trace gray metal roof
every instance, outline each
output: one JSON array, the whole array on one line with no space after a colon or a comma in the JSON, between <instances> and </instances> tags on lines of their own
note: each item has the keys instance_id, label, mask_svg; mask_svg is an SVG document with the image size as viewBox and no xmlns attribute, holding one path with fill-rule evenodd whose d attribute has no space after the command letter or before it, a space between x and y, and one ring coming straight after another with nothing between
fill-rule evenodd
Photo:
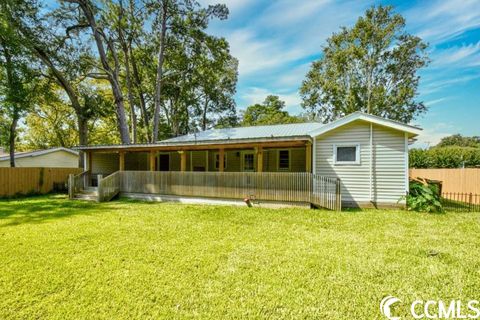
<instances>
[{"instance_id":1,"label":"gray metal roof","mask_svg":"<svg viewBox=\"0 0 480 320\"><path fill-rule=\"evenodd\" d=\"M261 126L243 127L219 129L213 129L193 134L189 134L161 141L164 143L181 142L209 141L237 139L251 139L279 137L285 137L308 136L309 132L319 129L325 124L314 122L310 123L306 123L286 124Z\"/></svg>"}]
</instances>

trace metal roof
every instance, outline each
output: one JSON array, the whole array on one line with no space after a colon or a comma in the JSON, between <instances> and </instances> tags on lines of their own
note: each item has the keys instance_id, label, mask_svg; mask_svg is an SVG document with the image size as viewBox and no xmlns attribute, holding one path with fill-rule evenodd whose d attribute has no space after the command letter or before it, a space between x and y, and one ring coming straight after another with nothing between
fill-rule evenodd
<instances>
[{"instance_id":1,"label":"metal roof","mask_svg":"<svg viewBox=\"0 0 480 320\"><path fill-rule=\"evenodd\" d=\"M23 152L16 152L15 155L15 159L27 157L32 157L39 156L41 155L59 151L63 151L71 153L78 156L79 155L78 151L62 147L56 147L58 148L54 148L42 150ZM4 155L0 156L0 161L8 160L10 159L9 154Z\"/></svg>"},{"instance_id":2,"label":"metal roof","mask_svg":"<svg viewBox=\"0 0 480 320\"><path fill-rule=\"evenodd\" d=\"M291 124L271 125L261 126L243 127L219 129L213 129L181 136L161 141L163 143L174 143L185 142L206 141L231 140L249 139L268 138L289 137L308 136L309 132L320 129L324 124L314 122L310 123L299 123Z\"/></svg>"}]
</instances>

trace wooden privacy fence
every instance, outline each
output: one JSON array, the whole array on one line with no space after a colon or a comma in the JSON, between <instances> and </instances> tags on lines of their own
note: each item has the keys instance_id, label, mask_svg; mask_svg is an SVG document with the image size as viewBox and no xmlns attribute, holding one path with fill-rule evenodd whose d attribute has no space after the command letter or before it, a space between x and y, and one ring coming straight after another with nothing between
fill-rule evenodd
<instances>
[{"instance_id":1,"label":"wooden privacy fence","mask_svg":"<svg viewBox=\"0 0 480 320\"><path fill-rule=\"evenodd\" d=\"M442 181L442 193L480 194L480 168L467 168L463 169L459 168L460 169L410 169L410 177L415 178L419 177L434 180L438 180Z\"/></svg>"},{"instance_id":2,"label":"wooden privacy fence","mask_svg":"<svg viewBox=\"0 0 480 320\"><path fill-rule=\"evenodd\" d=\"M261 173L229 172L177 172L121 171L118 178L110 181L109 188L113 190L118 182L119 192L128 193L139 193L186 196L221 198L241 199L248 198L255 200L296 202L307 202L333 210L341 210L340 180L336 178L327 178L307 173ZM101 192L101 183L116 174L116 173L101 180L99 187L99 196Z\"/></svg>"},{"instance_id":3,"label":"wooden privacy fence","mask_svg":"<svg viewBox=\"0 0 480 320\"><path fill-rule=\"evenodd\" d=\"M65 190L69 174L78 174L83 169L77 168L6 168L0 168L0 197L10 197L18 194L41 193L47 193L57 189Z\"/></svg>"}]
</instances>

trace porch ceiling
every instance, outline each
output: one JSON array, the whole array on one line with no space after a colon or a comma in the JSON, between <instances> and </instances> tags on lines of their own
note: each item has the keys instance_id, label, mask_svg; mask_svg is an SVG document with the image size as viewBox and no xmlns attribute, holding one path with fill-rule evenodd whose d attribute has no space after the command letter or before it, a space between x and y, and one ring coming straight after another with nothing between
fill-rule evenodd
<instances>
[{"instance_id":1,"label":"porch ceiling","mask_svg":"<svg viewBox=\"0 0 480 320\"><path fill-rule=\"evenodd\" d=\"M144 151L179 151L202 150L235 149L252 149L257 147L270 148L275 148L298 147L304 146L312 141L311 136L299 136L297 137L288 137L284 138L278 137L266 139L242 139L213 141L198 141L195 143L166 143L144 144L116 145L80 146L73 148L77 150L89 151L106 152L133 151L137 152Z\"/></svg>"}]
</instances>

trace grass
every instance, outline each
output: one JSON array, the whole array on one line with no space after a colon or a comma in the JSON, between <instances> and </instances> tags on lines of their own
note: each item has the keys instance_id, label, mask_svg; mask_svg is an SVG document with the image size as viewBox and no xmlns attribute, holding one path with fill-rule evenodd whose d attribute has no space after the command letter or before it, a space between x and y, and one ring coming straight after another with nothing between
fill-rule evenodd
<instances>
[{"instance_id":1,"label":"grass","mask_svg":"<svg viewBox=\"0 0 480 320\"><path fill-rule=\"evenodd\" d=\"M0 201L0 319L26 318L55 319L210 318L288 318L380 319L379 302L387 295L393 295L405 302L421 299L477 299L480 285L480 213L453 213L433 215L401 211L366 211L338 213L318 210L292 209L273 209L203 206L133 202L124 200L101 204L70 201L61 196L45 196ZM407 307L399 307L395 315L408 316Z\"/></svg>"}]
</instances>

